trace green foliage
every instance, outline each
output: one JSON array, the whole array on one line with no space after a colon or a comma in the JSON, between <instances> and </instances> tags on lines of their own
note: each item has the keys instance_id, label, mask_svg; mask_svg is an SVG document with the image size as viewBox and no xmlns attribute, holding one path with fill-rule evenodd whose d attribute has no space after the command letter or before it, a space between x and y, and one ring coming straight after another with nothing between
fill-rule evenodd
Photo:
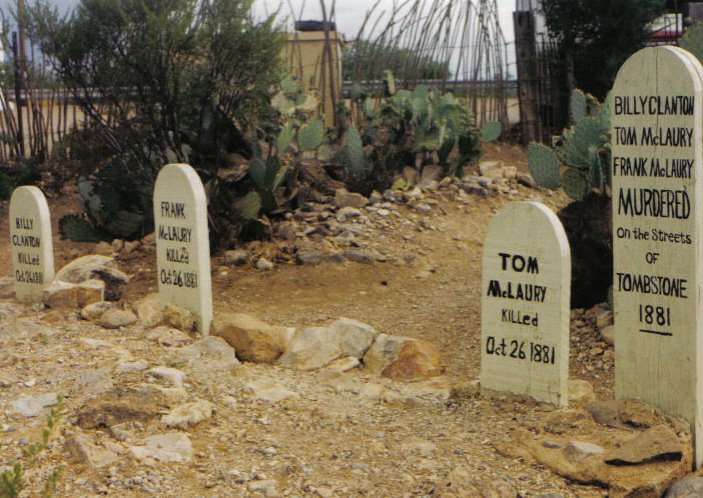
<instances>
[{"instance_id":1,"label":"green foliage","mask_svg":"<svg viewBox=\"0 0 703 498\"><path fill-rule=\"evenodd\" d=\"M603 195L608 195L610 179L609 175L610 153L610 99L601 105L595 98L575 89L571 98L571 114L576 124L564 130L557 141L557 145L552 149L540 144L530 144L528 148L528 159L531 172L536 182L546 188L556 188L561 185L569 196L577 200L581 200L594 190ZM560 177L560 163L564 164L565 168Z\"/></svg>"},{"instance_id":2,"label":"green foliage","mask_svg":"<svg viewBox=\"0 0 703 498\"><path fill-rule=\"evenodd\" d=\"M481 131L481 142L488 142L497 140L500 136L502 132L502 127L500 122L494 121L488 121L483 124Z\"/></svg>"},{"instance_id":3,"label":"green foliage","mask_svg":"<svg viewBox=\"0 0 703 498\"><path fill-rule=\"evenodd\" d=\"M700 23L696 23L688 27L683 37L679 39L679 47L687 50L697 57L699 61L703 61L703 24Z\"/></svg>"},{"instance_id":4,"label":"green foliage","mask_svg":"<svg viewBox=\"0 0 703 498\"><path fill-rule=\"evenodd\" d=\"M362 141L358 131L352 123L347 130L345 143L343 149L343 164L349 178L356 180L360 179L363 175L365 165Z\"/></svg>"},{"instance_id":5,"label":"green foliage","mask_svg":"<svg viewBox=\"0 0 703 498\"><path fill-rule=\"evenodd\" d=\"M665 2L659 0L545 0L541 3L549 32L558 40L569 67L572 63L576 86L600 98L604 98L610 89L619 68L628 57L642 46L648 35L651 23L664 12Z\"/></svg>"},{"instance_id":6,"label":"green foliage","mask_svg":"<svg viewBox=\"0 0 703 498\"><path fill-rule=\"evenodd\" d=\"M368 96L357 102L359 128L352 126L348 129L346 144L341 157L348 181L353 180L349 188L367 193L374 189L384 189L393 183L396 176L406 166L427 163L441 164L446 174L461 175L464 167L476 161L480 155L480 132L476 127L472 112L450 93L443 95L421 84L411 91L404 89L394 90L394 78L389 70L385 77L387 92L374 108ZM495 127L487 134L496 135ZM357 130L360 141L356 142ZM356 160L351 161L352 152Z\"/></svg>"},{"instance_id":7,"label":"green foliage","mask_svg":"<svg viewBox=\"0 0 703 498\"><path fill-rule=\"evenodd\" d=\"M379 80L383 78L384 70L388 69L398 78L402 80L432 80L445 80L451 76L447 64L422 55L416 50L387 45L387 39L378 41L360 40L345 45L343 52L342 68L344 80L366 81ZM352 98L355 100L360 99L352 94Z\"/></svg>"},{"instance_id":8,"label":"green foliage","mask_svg":"<svg viewBox=\"0 0 703 498\"><path fill-rule=\"evenodd\" d=\"M46 449L51 437L55 431L64 409L63 396L59 395L57 405L52 409L47 417L41 440L30 445L22 451L22 458L12 464L11 468L0 473L0 498L18 498L26 487L24 476L25 471L35 463L40 453ZM47 478L44 484L44 488L39 495L43 498L49 498L54 496L58 481L63 472L63 466L57 466Z\"/></svg>"},{"instance_id":9,"label":"green foliage","mask_svg":"<svg viewBox=\"0 0 703 498\"><path fill-rule=\"evenodd\" d=\"M270 103L280 84L280 56L285 40L273 17L256 22L251 13L252 0L81 0L69 15L63 16L45 0L28 8L29 27L36 35L49 65L55 67L87 120L87 130L71 140L81 146L57 147L62 168L66 159L80 167L80 173L90 180L93 188L85 203L84 224L77 224L75 218L65 222L66 232L91 237L87 229L93 227L93 238L113 237L128 238L138 237L152 226L151 199L154 181L159 169L167 163L184 162L193 165L205 183L216 181L218 169L230 166L229 158L234 152L250 159L254 154L258 139L252 131L276 118L277 113ZM211 205L231 205L232 200L246 195L250 187L243 174L237 181L227 182L209 190L210 194L224 196L221 200L209 199ZM209 217L214 228L220 216L230 216L225 209ZM286 146L284 134L280 145Z\"/></svg>"},{"instance_id":10,"label":"green foliage","mask_svg":"<svg viewBox=\"0 0 703 498\"><path fill-rule=\"evenodd\" d=\"M553 150L541 144L531 142L528 146L528 161L531 173L538 185L547 188L559 188L559 163Z\"/></svg>"},{"instance_id":11,"label":"green foliage","mask_svg":"<svg viewBox=\"0 0 703 498\"><path fill-rule=\"evenodd\" d=\"M315 118L300 128L298 132L298 140L299 150L302 152L315 150L321 146L325 138L324 133L324 125L321 119Z\"/></svg>"}]
</instances>

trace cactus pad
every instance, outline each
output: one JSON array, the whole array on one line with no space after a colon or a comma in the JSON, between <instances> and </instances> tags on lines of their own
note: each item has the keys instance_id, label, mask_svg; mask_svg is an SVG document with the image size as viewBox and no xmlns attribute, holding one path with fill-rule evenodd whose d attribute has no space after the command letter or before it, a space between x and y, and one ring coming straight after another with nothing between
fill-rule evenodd
<instances>
[{"instance_id":1,"label":"cactus pad","mask_svg":"<svg viewBox=\"0 0 703 498\"><path fill-rule=\"evenodd\" d=\"M535 143L531 143L528 147L528 161L531 173L537 184L543 187L553 189L558 188L560 184L559 179L559 164L553 150L541 144Z\"/></svg>"},{"instance_id":2,"label":"cactus pad","mask_svg":"<svg viewBox=\"0 0 703 498\"><path fill-rule=\"evenodd\" d=\"M588 179L586 177L581 171L574 169L566 169L563 174L561 180L562 186L566 194L578 201L583 200L590 191Z\"/></svg>"},{"instance_id":3,"label":"cactus pad","mask_svg":"<svg viewBox=\"0 0 703 498\"><path fill-rule=\"evenodd\" d=\"M488 121L484 123L481 129L481 141L486 142L497 140L500 136L502 132L502 128L500 122L494 121Z\"/></svg>"},{"instance_id":4,"label":"cactus pad","mask_svg":"<svg viewBox=\"0 0 703 498\"><path fill-rule=\"evenodd\" d=\"M302 152L315 150L324 142L324 127L323 123L319 118L315 118L299 130L298 135L299 150Z\"/></svg>"},{"instance_id":5,"label":"cactus pad","mask_svg":"<svg viewBox=\"0 0 703 498\"><path fill-rule=\"evenodd\" d=\"M256 218L262 206L262 200L260 195L256 191L251 191L236 202L236 208L240 217L247 221Z\"/></svg>"},{"instance_id":6,"label":"cactus pad","mask_svg":"<svg viewBox=\"0 0 703 498\"><path fill-rule=\"evenodd\" d=\"M571 94L570 99L570 113L572 121L575 123L586 117L588 113L586 96L583 91L578 89L574 89Z\"/></svg>"}]
</instances>

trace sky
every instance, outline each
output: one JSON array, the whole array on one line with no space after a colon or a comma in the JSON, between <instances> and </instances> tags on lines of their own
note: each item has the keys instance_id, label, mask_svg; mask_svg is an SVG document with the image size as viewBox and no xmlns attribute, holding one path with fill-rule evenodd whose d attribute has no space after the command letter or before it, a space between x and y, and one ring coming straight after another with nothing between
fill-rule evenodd
<instances>
[{"instance_id":1,"label":"sky","mask_svg":"<svg viewBox=\"0 0 703 498\"><path fill-rule=\"evenodd\" d=\"M376 0L336 0L336 17L338 30L342 32L347 39L353 39L358 31L367 11L372 7ZM254 0L254 12L262 16L266 11L273 12L281 5L281 13L286 15L290 12L289 3L296 11L296 18L300 8L304 5L304 13L302 18L307 19L321 18L320 13L319 0ZM515 0L497 0L499 20L505 38L510 44L508 48L509 52L508 59L514 61L513 29L512 24L512 12L515 6ZM67 9L75 5L78 0L53 0L52 3L56 5L62 10ZM0 7L6 13L11 6L16 5L16 0L0 0ZM399 0L380 0L381 4L378 9L386 8L390 10L394 2ZM331 0L325 0L325 4L331 4ZM29 3L34 0L25 0Z\"/></svg>"}]
</instances>

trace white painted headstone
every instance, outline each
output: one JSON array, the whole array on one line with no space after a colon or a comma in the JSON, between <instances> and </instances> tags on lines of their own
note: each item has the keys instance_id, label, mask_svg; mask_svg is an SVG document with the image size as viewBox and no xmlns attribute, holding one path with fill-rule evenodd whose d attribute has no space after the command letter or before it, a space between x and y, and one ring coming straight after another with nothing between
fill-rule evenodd
<instances>
[{"instance_id":1,"label":"white painted headstone","mask_svg":"<svg viewBox=\"0 0 703 498\"><path fill-rule=\"evenodd\" d=\"M54 277L54 264L52 236L50 215L48 205L45 197L39 188L32 186L22 186L15 189L11 197L9 211L11 253L13 264L14 287L17 300L30 303L38 303L42 301L42 295L44 287L50 284Z\"/></svg>"},{"instance_id":2,"label":"white painted headstone","mask_svg":"<svg viewBox=\"0 0 703 498\"><path fill-rule=\"evenodd\" d=\"M211 286L210 259L207 212L207 200L201 180L193 168L185 164L169 164L161 169L156 180L153 199L157 256L157 265L160 301L162 306L171 303L191 311L197 319L198 329L204 336L208 336L213 314Z\"/></svg>"},{"instance_id":3,"label":"white painted headstone","mask_svg":"<svg viewBox=\"0 0 703 498\"><path fill-rule=\"evenodd\" d=\"M553 212L543 204L532 202L516 202L506 206L494 217L489 226L484 245L482 289L481 388L529 395L537 399L565 406L568 401L568 374L571 264L569 244L561 222Z\"/></svg>"},{"instance_id":4,"label":"white painted headstone","mask_svg":"<svg viewBox=\"0 0 703 498\"><path fill-rule=\"evenodd\" d=\"M618 398L638 398L654 404L670 415L683 417L693 425L696 443L696 466L703 464L703 345L701 293L701 267L703 260L701 199L703 184L700 180L703 142L702 125L703 67L690 53L674 47L644 48L629 58L619 71L612 92L612 190L614 253L615 369L615 391Z\"/></svg>"}]
</instances>

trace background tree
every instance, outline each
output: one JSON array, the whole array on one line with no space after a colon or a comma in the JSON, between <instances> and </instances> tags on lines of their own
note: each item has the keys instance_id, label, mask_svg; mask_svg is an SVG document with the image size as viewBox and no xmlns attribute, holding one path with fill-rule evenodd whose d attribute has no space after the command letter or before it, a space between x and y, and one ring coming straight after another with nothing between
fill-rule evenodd
<instances>
[{"instance_id":1,"label":"background tree","mask_svg":"<svg viewBox=\"0 0 703 498\"><path fill-rule=\"evenodd\" d=\"M217 184L217 170L230 165L233 152L250 158L259 140L251 139L259 123L269 121L276 114L269 104L281 78L279 60L285 38L272 17L258 23L251 16L251 0L82 0L71 13L63 17L45 0L41 0L28 11L31 28L40 39L40 46L85 117L85 125L63 147L62 165L77 164L73 171L86 177L78 186L86 199L86 218L66 218L61 234L80 240L138 237L152 229L151 196L156 175L163 165L172 162L188 162L197 169L210 192L210 203L226 204L224 211L236 212L234 205L236 185L220 188Z\"/></svg>"},{"instance_id":2,"label":"background tree","mask_svg":"<svg viewBox=\"0 0 703 498\"><path fill-rule=\"evenodd\" d=\"M662 0L543 0L542 4L549 32L559 40L568 69L570 90L577 87L599 98L604 98L611 87L618 69L629 56L641 47L647 37L651 23L664 12L665 4Z\"/></svg>"}]
</instances>

